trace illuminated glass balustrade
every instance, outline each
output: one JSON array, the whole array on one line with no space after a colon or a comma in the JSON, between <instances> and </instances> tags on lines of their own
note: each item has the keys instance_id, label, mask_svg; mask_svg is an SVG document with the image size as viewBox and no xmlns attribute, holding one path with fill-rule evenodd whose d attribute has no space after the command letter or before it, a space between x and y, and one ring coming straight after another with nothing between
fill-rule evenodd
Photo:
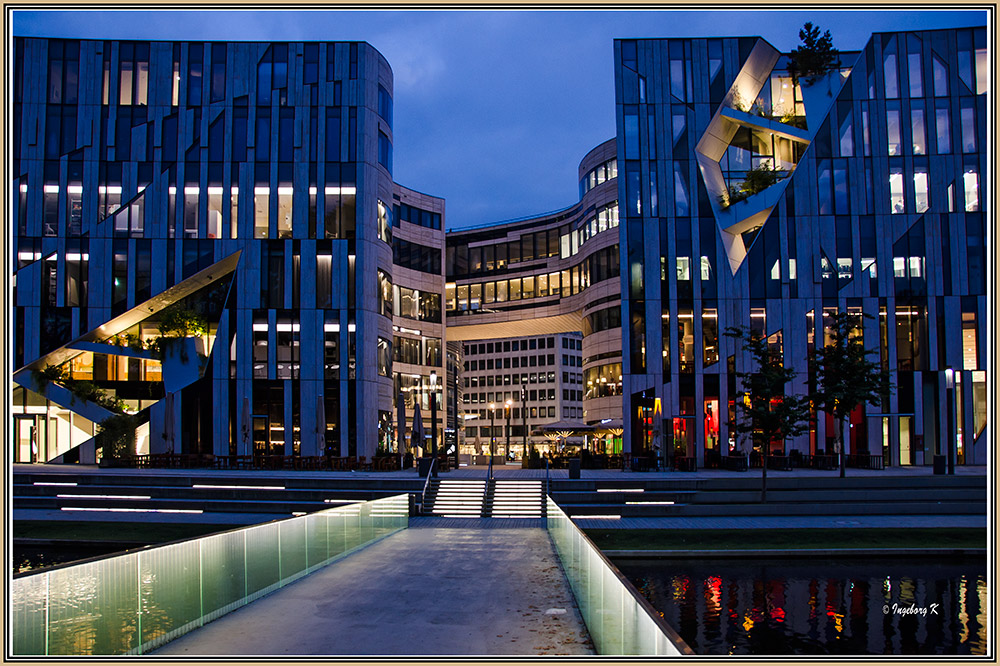
<instances>
[{"instance_id":1,"label":"illuminated glass balustrade","mask_svg":"<svg viewBox=\"0 0 1000 666\"><path fill-rule=\"evenodd\" d=\"M582 616L593 641L597 653L601 655L680 655L693 654L681 638L662 620L654 609L638 593L551 498L547 498L547 528L572 589Z\"/></svg>"},{"instance_id":2,"label":"illuminated glass balustrade","mask_svg":"<svg viewBox=\"0 0 1000 666\"><path fill-rule=\"evenodd\" d=\"M315 513L40 572L26 574L13 579L12 600L13 652L17 655L119 655L144 653L308 574L360 548L408 526L408 496L402 495L323 510Z\"/></svg>"}]
</instances>

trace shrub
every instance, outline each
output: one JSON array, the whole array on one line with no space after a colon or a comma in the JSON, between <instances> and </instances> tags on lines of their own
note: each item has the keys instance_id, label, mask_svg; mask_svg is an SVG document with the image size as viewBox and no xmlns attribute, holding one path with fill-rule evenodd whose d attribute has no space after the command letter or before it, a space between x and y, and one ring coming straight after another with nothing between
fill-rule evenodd
<instances>
[{"instance_id":1,"label":"shrub","mask_svg":"<svg viewBox=\"0 0 1000 666\"><path fill-rule=\"evenodd\" d=\"M751 195L756 194L760 192L774 184L778 181L778 172L765 163L762 163L746 173L741 189Z\"/></svg>"},{"instance_id":2,"label":"shrub","mask_svg":"<svg viewBox=\"0 0 1000 666\"><path fill-rule=\"evenodd\" d=\"M160 334L165 337L186 337L205 335L208 329L206 319L200 314L192 310L174 305L169 307L162 311L159 326Z\"/></svg>"},{"instance_id":3,"label":"shrub","mask_svg":"<svg viewBox=\"0 0 1000 666\"><path fill-rule=\"evenodd\" d=\"M98 433L95 439L96 445L102 449L104 458L117 459L135 455L135 431L139 424L136 416L129 414L120 413L109 417L98 424Z\"/></svg>"}]
</instances>

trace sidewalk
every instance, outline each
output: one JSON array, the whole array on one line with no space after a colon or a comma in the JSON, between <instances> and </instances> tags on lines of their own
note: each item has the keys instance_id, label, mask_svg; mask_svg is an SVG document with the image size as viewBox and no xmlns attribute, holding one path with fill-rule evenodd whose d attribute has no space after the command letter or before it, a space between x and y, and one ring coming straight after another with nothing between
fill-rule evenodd
<instances>
[{"instance_id":1,"label":"sidewalk","mask_svg":"<svg viewBox=\"0 0 1000 666\"><path fill-rule=\"evenodd\" d=\"M258 657L272 655L577 655L594 654L589 636L546 531L537 527L518 529L437 528L415 523L410 527L169 643L151 654L187 657L213 655Z\"/></svg>"}]
</instances>

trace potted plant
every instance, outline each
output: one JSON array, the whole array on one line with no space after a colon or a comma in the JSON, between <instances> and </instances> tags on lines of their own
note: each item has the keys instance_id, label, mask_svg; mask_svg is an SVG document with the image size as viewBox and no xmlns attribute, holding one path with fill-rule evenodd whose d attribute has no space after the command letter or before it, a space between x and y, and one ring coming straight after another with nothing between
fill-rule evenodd
<instances>
[{"instance_id":1,"label":"potted plant","mask_svg":"<svg viewBox=\"0 0 1000 666\"><path fill-rule=\"evenodd\" d=\"M204 317L195 311L178 306L171 306L163 311L159 325L161 335L153 341L154 352L163 365L163 381L166 392L173 392L180 389L194 381L200 376L206 356L204 352L205 347L203 337L208 331L207 323Z\"/></svg>"}]
</instances>

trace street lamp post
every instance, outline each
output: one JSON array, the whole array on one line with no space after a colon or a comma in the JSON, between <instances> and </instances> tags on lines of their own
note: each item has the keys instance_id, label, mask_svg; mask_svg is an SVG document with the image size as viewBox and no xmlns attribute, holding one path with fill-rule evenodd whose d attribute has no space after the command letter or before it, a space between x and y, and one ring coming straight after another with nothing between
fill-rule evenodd
<instances>
[{"instance_id":1,"label":"street lamp post","mask_svg":"<svg viewBox=\"0 0 1000 666\"><path fill-rule=\"evenodd\" d=\"M947 447L945 452L947 456L947 474L954 475L955 471L954 466L955 422L954 413L955 402L954 379L954 370L949 366L945 371L946 396L947 408L947 429L946 433L947 441Z\"/></svg>"},{"instance_id":2,"label":"street lamp post","mask_svg":"<svg viewBox=\"0 0 1000 666\"><path fill-rule=\"evenodd\" d=\"M436 391L437 373L431 370L430 377L430 399L431 421L431 448L432 456L436 461L437 455L437 406Z\"/></svg>"},{"instance_id":3,"label":"street lamp post","mask_svg":"<svg viewBox=\"0 0 1000 666\"><path fill-rule=\"evenodd\" d=\"M507 399L505 404L506 414L506 434L505 455L505 459L510 456L510 445L511 425L510 425L512 406L512 399Z\"/></svg>"},{"instance_id":4,"label":"street lamp post","mask_svg":"<svg viewBox=\"0 0 1000 666\"><path fill-rule=\"evenodd\" d=\"M523 438L523 458L527 458L527 442L528 438L527 421L527 392L525 387L522 383L521 390L521 408L522 416Z\"/></svg>"},{"instance_id":5,"label":"street lamp post","mask_svg":"<svg viewBox=\"0 0 1000 666\"><path fill-rule=\"evenodd\" d=\"M495 437L495 410L496 406L495 403L490 403L489 407L491 416L490 439L490 465L489 463L490 476L492 476L492 466L494 453Z\"/></svg>"},{"instance_id":6,"label":"street lamp post","mask_svg":"<svg viewBox=\"0 0 1000 666\"><path fill-rule=\"evenodd\" d=\"M454 459L454 468L458 471L459 465L459 432L462 422L460 418L458 404L458 395L457 380L455 389L452 393L453 397L454 431L454 444L455 448Z\"/></svg>"}]
</instances>

